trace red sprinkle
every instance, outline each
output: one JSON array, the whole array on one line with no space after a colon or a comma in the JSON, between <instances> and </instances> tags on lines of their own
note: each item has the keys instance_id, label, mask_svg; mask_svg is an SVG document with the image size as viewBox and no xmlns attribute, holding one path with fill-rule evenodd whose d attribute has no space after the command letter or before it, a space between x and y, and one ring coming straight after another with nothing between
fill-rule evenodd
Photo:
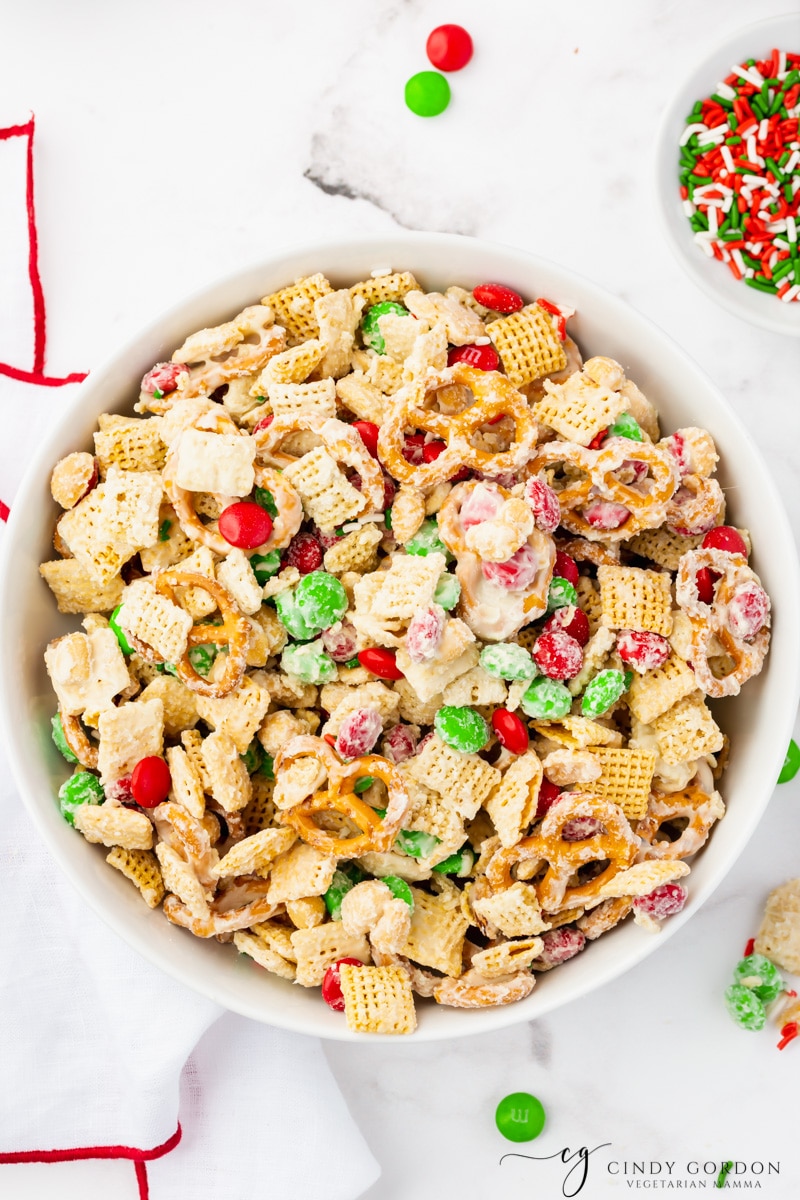
<instances>
[{"instance_id":1,"label":"red sprinkle","mask_svg":"<svg viewBox=\"0 0 800 1200\"><path fill-rule=\"evenodd\" d=\"M359 960L351 957L345 957L335 962L325 973L321 987L322 997L326 1004L335 1011L343 1013L345 1006L341 986L339 971L342 965L361 966L365 965Z\"/></svg>"},{"instance_id":2,"label":"red sprinkle","mask_svg":"<svg viewBox=\"0 0 800 1200\"><path fill-rule=\"evenodd\" d=\"M353 421L353 428L357 430L368 451L373 458L378 458L378 453L377 447L379 432L379 427L372 422L363 420Z\"/></svg>"},{"instance_id":3,"label":"red sprinkle","mask_svg":"<svg viewBox=\"0 0 800 1200\"><path fill-rule=\"evenodd\" d=\"M777 1044L777 1049L782 1050L793 1040L798 1037L800 1030L796 1022L790 1022L782 1027L781 1032L782 1036L780 1041Z\"/></svg>"},{"instance_id":4,"label":"red sprinkle","mask_svg":"<svg viewBox=\"0 0 800 1200\"><path fill-rule=\"evenodd\" d=\"M518 311L524 307L524 301L520 295L511 289L503 285L494 282L476 286L473 290L473 297L480 304L489 309L505 314L509 314Z\"/></svg>"},{"instance_id":5,"label":"red sprinkle","mask_svg":"<svg viewBox=\"0 0 800 1200\"><path fill-rule=\"evenodd\" d=\"M311 533L302 532L295 535L290 543L285 556L285 562L289 565L294 566L303 576L321 568L323 561L323 550L321 544Z\"/></svg>"},{"instance_id":6,"label":"red sprinkle","mask_svg":"<svg viewBox=\"0 0 800 1200\"><path fill-rule=\"evenodd\" d=\"M499 356L492 345L480 345L470 344L458 347L452 347L448 353L448 365L451 366L458 362L462 362L472 367L485 371L497 371L500 364Z\"/></svg>"},{"instance_id":7,"label":"red sprinkle","mask_svg":"<svg viewBox=\"0 0 800 1200\"><path fill-rule=\"evenodd\" d=\"M269 427L274 420L274 414L268 414L259 421L253 429L252 434L254 436L260 431Z\"/></svg>"},{"instance_id":8,"label":"red sprinkle","mask_svg":"<svg viewBox=\"0 0 800 1200\"><path fill-rule=\"evenodd\" d=\"M456 24L444 24L434 29L428 37L426 45L427 56L434 67L442 71L451 72L463 69L471 60L473 53L473 41L467 30Z\"/></svg>"},{"instance_id":9,"label":"red sprinkle","mask_svg":"<svg viewBox=\"0 0 800 1200\"><path fill-rule=\"evenodd\" d=\"M566 337L566 319L559 308L551 302L542 298L537 298L537 305L550 315L556 318L557 324L557 330L560 340L564 341Z\"/></svg>"},{"instance_id":10,"label":"red sprinkle","mask_svg":"<svg viewBox=\"0 0 800 1200\"><path fill-rule=\"evenodd\" d=\"M266 543L271 535L273 527L273 522L268 512L258 504L250 501L239 501L225 508L219 518L218 526L220 534L229 544L242 549L254 549Z\"/></svg>"},{"instance_id":11,"label":"red sprinkle","mask_svg":"<svg viewBox=\"0 0 800 1200\"><path fill-rule=\"evenodd\" d=\"M755 939L751 937L747 942L743 953L743 957L748 957L753 954L755 942Z\"/></svg>"},{"instance_id":12,"label":"red sprinkle","mask_svg":"<svg viewBox=\"0 0 800 1200\"><path fill-rule=\"evenodd\" d=\"M599 450L604 442L608 437L608 433L607 429L603 429L596 434L589 443L588 448L594 450Z\"/></svg>"},{"instance_id":13,"label":"red sprinkle","mask_svg":"<svg viewBox=\"0 0 800 1200\"><path fill-rule=\"evenodd\" d=\"M503 708L498 708L493 713L491 719L492 728L502 746L515 755L523 754L527 750L529 742L529 736L527 727L517 714Z\"/></svg>"},{"instance_id":14,"label":"red sprinkle","mask_svg":"<svg viewBox=\"0 0 800 1200\"><path fill-rule=\"evenodd\" d=\"M152 809L167 799L171 786L171 776L166 761L159 756L149 756L140 760L134 768L130 778L130 787L133 798L140 807Z\"/></svg>"},{"instance_id":15,"label":"red sprinkle","mask_svg":"<svg viewBox=\"0 0 800 1200\"><path fill-rule=\"evenodd\" d=\"M359 652L357 656L361 666L380 678L387 679L399 679L404 678L403 672L397 667L394 652L383 648L372 647Z\"/></svg>"}]
</instances>

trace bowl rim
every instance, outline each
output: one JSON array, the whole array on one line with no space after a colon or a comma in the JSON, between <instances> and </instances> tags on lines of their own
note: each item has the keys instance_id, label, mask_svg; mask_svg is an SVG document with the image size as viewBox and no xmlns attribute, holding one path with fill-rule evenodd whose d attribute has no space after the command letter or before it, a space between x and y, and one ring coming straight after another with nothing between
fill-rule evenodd
<instances>
[{"instance_id":1,"label":"bowl rim","mask_svg":"<svg viewBox=\"0 0 800 1200\"><path fill-rule=\"evenodd\" d=\"M25 515L28 503L38 504L37 485L52 470L55 443L95 391L101 391L118 363L142 344L155 344L162 325L215 294L239 286L243 292L255 272L274 273L299 257L317 257L324 272L328 257L374 253L375 262L400 261L413 271L415 252L424 255L426 249L455 252L466 247L514 261L533 276L540 270L557 272L566 293L573 284L613 318L615 313L645 330L674 359L679 360L713 396L740 437L748 440L746 428L709 377L674 340L634 307L588 279L545 258L502 243L459 235L401 231L387 234L301 242L204 285L172 305L110 353L84 383L43 440L25 472L13 504L0 560L0 654L7 635L6 615L13 604L12 563L16 546L25 537ZM146 938L113 906L103 907L91 880L81 871L79 857L65 854L45 818L44 802L37 799L26 780L26 761L11 734L17 710L8 672L0 677L0 715L14 780L36 826L61 869L96 914L143 957L191 989L243 1016L291 1031L342 1041L410 1043L441 1040L487 1032L539 1017L623 974L665 944L706 901L738 859L762 816L775 786L765 782L760 799L741 822L730 852L695 891L689 905L666 924L658 938L645 938L620 962L613 960L597 969L588 984L576 984L566 996L537 998L536 1012L528 1013L527 1002L480 1010L460 1021L456 1029L439 1030L435 1022L428 1022L409 1037L359 1034L338 1027L321 1029L316 1022L289 1010L267 1013L203 975L172 960L162 947ZM788 556L782 566L788 595L800 593L800 572L789 520L759 449L750 443L753 459ZM795 694L800 687L800 620L787 604L782 612L785 644L782 671L792 677ZM777 779L793 725L794 711L788 708L774 721L766 778ZM417 264L421 274L434 269Z\"/></svg>"},{"instance_id":2,"label":"bowl rim","mask_svg":"<svg viewBox=\"0 0 800 1200\"><path fill-rule=\"evenodd\" d=\"M791 337L800 337L800 301L785 305L772 296L753 289L744 293L744 282L739 282L739 292L726 288L727 278L720 271L713 274L703 269L708 260L690 238L679 235L673 217L678 196L677 147L675 125L685 121L687 95L698 97L696 77L704 72L728 47L746 38L755 38L771 29L798 22L797 14L790 12L769 16L737 28L687 70L662 113L654 143L651 177L660 224L672 253L693 281L704 293L740 319L772 332ZM688 220L682 216L683 225L690 232ZM772 301L773 309L768 308L767 301Z\"/></svg>"}]
</instances>

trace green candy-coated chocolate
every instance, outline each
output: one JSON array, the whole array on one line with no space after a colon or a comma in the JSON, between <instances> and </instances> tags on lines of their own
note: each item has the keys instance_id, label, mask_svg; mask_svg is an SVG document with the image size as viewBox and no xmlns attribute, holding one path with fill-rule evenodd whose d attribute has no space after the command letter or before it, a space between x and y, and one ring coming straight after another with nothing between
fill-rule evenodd
<instances>
[{"instance_id":1,"label":"green candy-coated chocolate","mask_svg":"<svg viewBox=\"0 0 800 1200\"><path fill-rule=\"evenodd\" d=\"M119 625L118 620L120 611L123 606L120 604L113 611L109 620L109 626L114 633L124 655L129 656L133 654L133 647L130 645L124 632Z\"/></svg>"},{"instance_id":2,"label":"green candy-coated chocolate","mask_svg":"<svg viewBox=\"0 0 800 1200\"><path fill-rule=\"evenodd\" d=\"M587 686L584 692L581 705L581 712L583 716L592 719L603 714L611 708L626 690L626 678L624 672L613 669L606 669L598 673Z\"/></svg>"},{"instance_id":3,"label":"green candy-coated chocolate","mask_svg":"<svg viewBox=\"0 0 800 1200\"><path fill-rule=\"evenodd\" d=\"M786 986L780 973L773 963L763 955L757 954L752 954L739 961L734 971L734 983L743 985L753 992L763 1004L768 1004L779 996Z\"/></svg>"},{"instance_id":4,"label":"green candy-coated chocolate","mask_svg":"<svg viewBox=\"0 0 800 1200\"><path fill-rule=\"evenodd\" d=\"M260 507L264 508L273 519L277 518L278 514L278 509L273 495L268 489L257 487L254 490L254 497L255 501Z\"/></svg>"},{"instance_id":5,"label":"green candy-coated chocolate","mask_svg":"<svg viewBox=\"0 0 800 1200\"><path fill-rule=\"evenodd\" d=\"M564 683L545 677L540 677L532 682L520 699L520 705L524 713L529 717L541 720L557 720L569 713L573 698Z\"/></svg>"},{"instance_id":6,"label":"green candy-coated chocolate","mask_svg":"<svg viewBox=\"0 0 800 1200\"><path fill-rule=\"evenodd\" d=\"M466 846L433 867L433 871L447 875L455 875L460 878L468 877L471 873L475 860L475 854L470 846Z\"/></svg>"},{"instance_id":7,"label":"green candy-coated chocolate","mask_svg":"<svg viewBox=\"0 0 800 1200\"><path fill-rule=\"evenodd\" d=\"M628 412L623 412L612 425L608 427L608 434L611 436L620 436L639 442L643 441L643 436L641 428L635 419Z\"/></svg>"},{"instance_id":8,"label":"green candy-coated chocolate","mask_svg":"<svg viewBox=\"0 0 800 1200\"><path fill-rule=\"evenodd\" d=\"M367 775L358 779L353 786L353 792L356 794L360 794L368 790L372 785L375 782L374 777Z\"/></svg>"},{"instance_id":9,"label":"green candy-coated chocolate","mask_svg":"<svg viewBox=\"0 0 800 1200\"><path fill-rule=\"evenodd\" d=\"M378 323L381 316L392 314L407 316L411 315L406 307L396 301L383 301L369 307L364 314L361 325L362 339L365 345L381 355L385 355L385 342Z\"/></svg>"},{"instance_id":10,"label":"green candy-coated chocolate","mask_svg":"<svg viewBox=\"0 0 800 1200\"><path fill-rule=\"evenodd\" d=\"M740 984L733 984L726 989L725 996L725 1002L729 1013L735 1022L741 1027L750 1031L760 1031L766 1023L766 1012L763 1004L755 992Z\"/></svg>"},{"instance_id":11,"label":"green candy-coated chocolate","mask_svg":"<svg viewBox=\"0 0 800 1200\"><path fill-rule=\"evenodd\" d=\"M510 681L528 679L534 679L538 673L538 669L531 656L530 652L516 643L495 643L484 648L480 655L480 665L488 673L496 677Z\"/></svg>"},{"instance_id":12,"label":"green candy-coated chocolate","mask_svg":"<svg viewBox=\"0 0 800 1200\"><path fill-rule=\"evenodd\" d=\"M98 805L104 802L105 796L103 789L97 777L89 772L82 771L75 774L62 784L58 793L59 806L62 815L68 823L74 824L74 814L78 807L84 804Z\"/></svg>"},{"instance_id":13,"label":"green candy-coated chocolate","mask_svg":"<svg viewBox=\"0 0 800 1200\"><path fill-rule=\"evenodd\" d=\"M212 643L203 643L191 647L188 652L189 661L196 672L202 676L207 676L218 654L218 648L216 644Z\"/></svg>"},{"instance_id":14,"label":"green candy-coated chocolate","mask_svg":"<svg viewBox=\"0 0 800 1200\"><path fill-rule=\"evenodd\" d=\"M265 775L268 779L275 780L274 769L274 761L273 756L265 752L264 755L264 760L259 770L259 773Z\"/></svg>"},{"instance_id":15,"label":"green candy-coated chocolate","mask_svg":"<svg viewBox=\"0 0 800 1200\"><path fill-rule=\"evenodd\" d=\"M344 896L358 883L366 877L356 865L347 863L344 867L335 870L330 886L324 894L324 901L332 919L337 921L341 920L341 904Z\"/></svg>"},{"instance_id":16,"label":"green candy-coated chocolate","mask_svg":"<svg viewBox=\"0 0 800 1200\"><path fill-rule=\"evenodd\" d=\"M433 601L447 611L451 610L459 601L461 593L461 584L455 575L445 572L439 578L434 592Z\"/></svg>"},{"instance_id":17,"label":"green candy-coated chocolate","mask_svg":"<svg viewBox=\"0 0 800 1200\"><path fill-rule=\"evenodd\" d=\"M435 518L424 521L417 533L406 543L405 548L406 552L413 555L425 556L436 552L444 554L449 563L453 557L439 537L438 525Z\"/></svg>"},{"instance_id":18,"label":"green candy-coated chocolate","mask_svg":"<svg viewBox=\"0 0 800 1200\"><path fill-rule=\"evenodd\" d=\"M256 737L251 742L246 752L239 757L244 763L249 774L253 774L259 771L263 765L264 755L263 747Z\"/></svg>"},{"instance_id":19,"label":"green candy-coated chocolate","mask_svg":"<svg viewBox=\"0 0 800 1200\"><path fill-rule=\"evenodd\" d=\"M475 753L487 744L489 735L487 723L476 710L466 706L458 706L446 705L439 709L434 718L434 727L440 738L452 748L463 753Z\"/></svg>"},{"instance_id":20,"label":"green candy-coated chocolate","mask_svg":"<svg viewBox=\"0 0 800 1200\"><path fill-rule=\"evenodd\" d=\"M306 625L317 633L329 628L344 616L348 608L347 593L338 578L324 571L314 571L302 577L295 590L294 595L299 610Z\"/></svg>"},{"instance_id":21,"label":"green candy-coated chocolate","mask_svg":"<svg viewBox=\"0 0 800 1200\"><path fill-rule=\"evenodd\" d=\"M263 585L281 569L281 553L277 550L272 550L264 555L251 555L250 564L258 583Z\"/></svg>"},{"instance_id":22,"label":"green candy-coated chocolate","mask_svg":"<svg viewBox=\"0 0 800 1200\"><path fill-rule=\"evenodd\" d=\"M578 598L576 588L566 579L559 576L552 576L548 591L547 611L552 612L560 608L577 605Z\"/></svg>"},{"instance_id":23,"label":"green candy-coated chocolate","mask_svg":"<svg viewBox=\"0 0 800 1200\"><path fill-rule=\"evenodd\" d=\"M281 667L286 673L294 676L304 683L318 684L331 682L337 678L337 666L325 650L321 638L315 641L299 644L290 644L283 651L281 657Z\"/></svg>"},{"instance_id":24,"label":"green candy-coated chocolate","mask_svg":"<svg viewBox=\"0 0 800 1200\"><path fill-rule=\"evenodd\" d=\"M320 632L318 628L309 625L299 607L293 591L286 591L278 594L275 598L276 611L281 622L292 637L299 641L308 641Z\"/></svg>"},{"instance_id":25,"label":"green candy-coated chocolate","mask_svg":"<svg viewBox=\"0 0 800 1200\"><path fill-rule=\"evenodd\" d=\"M425 831L417 831L401 830L395 841L395 846L409 856L420 858L424 858L431 854L440 842L439 838Z\"/></svg>"},{"instance_id":26,"label":"green candy-coated chocolate","mask_svg":"<svg viewBox=\"0 0 800 1200\"><path fill-rule=\"evenodd\" d=\"M530 1093L518 1092L506 1096L498 1104L495 1115L496 1126L503 1137L513 1142L529 1142L539 1136L544 1128L546 1119L545 1109L540 1101Z\"/></svg>"},{"instance_id":27,"label":"green candy-coated chocolate","mask_svg":"<svg viewBox=\"0 0 800 1200\"><path fill-rule=\"evenodd\" d=\"M382 882L387 885L395 898L402 899L413 912L414 901L412 892L407 882L398 876L394 875L382 876Z\"/></svg>"},{"instance_id":28,"label":"green candy-coated chocolate","mask_svg":"<svg viewBox=\"0 0 800 1200\"><path fill-rule=\"evenodd\" d=\"M778 783L784 783L793 779L797 774L800 769L800 748L793 739L790 741L785 760L778 778Z\"/></svg>"},{"instance_id":29,"label":"green candy-coated chocolate","mask_svg":"<svg viewBox=\"0 0 800 1200\"><path fill-rule=\"evenodd\" d=\"M62 720L59 712L51 718L52 732L52 739L56 747L69 764L78 762L78 758L69 747L64 734Z\"/></svg>"},{"instance_id":30,"label":"green candy-coated chocolate","mask_svg":"<svg viewBox=\"0 0 800 1200\"><path fill-rule=\"evenodd\" d=\"M405 86L405 103L412 112L421 117L431 117L441 114L449 104L451 96L450 86L446 78L438 72L428 70L417 73L408 79Z\"/></svg>"}]
</instances>

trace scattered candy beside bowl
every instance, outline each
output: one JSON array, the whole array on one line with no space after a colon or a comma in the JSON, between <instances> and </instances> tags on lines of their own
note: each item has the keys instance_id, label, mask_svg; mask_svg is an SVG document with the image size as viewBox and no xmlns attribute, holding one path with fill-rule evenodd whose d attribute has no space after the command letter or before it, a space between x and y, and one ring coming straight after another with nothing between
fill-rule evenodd
<instances>
[{"instance_id":1,"label":"scattered candy beside bowl","mask_svg":"<svg viewBox=\"0 0 800 1200\"><path fill-rule=\"evenodd\" d=\"M657 204L670 247L696 284L735 315L774 332L800 336L800 282L796 216L800 195L800 138L798 134L799 88L796 69L786 55L800 55L800 22L795 15L767 18L730 36L694 70L677 91L664 114L658 137L656 165ZM756 63L777 67L776 75L762 78Z\"/></svg>"},{"instance_id":2,"label":"scattered candy beside bowl","mask_svg":"<svg viewBox=\"0 0 800 1200\"><path fill-rule=\"evenodd\" d=\"M87 444L100 412L130 412L143 372L170 354L189 332L225 320L255 299L299 277L322 270L336 286L348 284L383 264L412 271L426 289L499 280L524 296L542 295L578 311L570 327L585 356L599 354L613 356L658 408L665 432L690 425L712 430L721 458L720 483L735 496L731 518L752 532L754 564L774 602L773 647L765 668L738 699L721 701L714 710L734 749L723 787L728 811L693 868L688 905L655 936L634 925L618 928L558 970L545 975L529 997L514 1005L465 1011L421 1003L416 1040L430 1040L487 1031L537 1017L601 985L646 957L695 912L732 866L759 821L785 758L800 667L800 624L791 598L798 594L798 575L791 531L772 479L746 432L710 382L665 336L615 297L548 262L500 246L439 234L408 234L307 247L277 257L208 288L160 318L90 377L59 425L48 432L15 500L7 535L0 589L0 648L5 664L1 694L5 729L14 731L8 752L23 799L61 867L92 907L139 952L176 978L231 1009L258 1020L297 1031L346 1040L359 1039L315 990L296 986L264 972L213 939L197 940L147 908L126 879L106 866L105 851L84 841L61 815L55 797L64 777L64 763L49 737L53 698L41 659L46 641L75 628L75 619L58 615L37 568L50 553L54 512L48 486L52 467L61 457ZM137 784L145 801L160 797L160 781L144 771ZM362 651L375 675L391 668L378 647ZM495 733L513 744L520 731L514 722L500 723ZM231 533L250 541L245 525ZM442 731L455 715L442 711Z\"/></svg>"}]
</instances>

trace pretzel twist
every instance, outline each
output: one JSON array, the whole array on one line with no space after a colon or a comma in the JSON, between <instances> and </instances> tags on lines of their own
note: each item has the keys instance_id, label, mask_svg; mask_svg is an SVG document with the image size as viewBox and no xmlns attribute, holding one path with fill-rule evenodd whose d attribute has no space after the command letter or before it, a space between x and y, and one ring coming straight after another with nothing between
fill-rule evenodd
<instances>
[{"instance_id":1,"label":"pretzel twist","mask_svg":"<svg viewBox=\"0 0 800 1200\"><path fill-rule=\"evenodd\" d=\"M160 572L154 576L155 590L177 605L175 588L201 588L213 598L223 619L222 625L194 624L189 632L186 652L175 666L178 677L189 689L198 694L218 698L226 696L238 686L245 671L247 650L250 636L250 625L238 609L229 593L218 583L201 574L172 568ZM210 640L228 647L224 670L221 677L212 681L197 673L189 658L189 649L200 644L207 644Z\"/></svg>"},{"instance_id":2,"label":"pretzel twist","mask_svg":"<svg viewBox=\"0 0 800 1200\"><path fill-rule=\"evenodd\" d=\"M297 457L282 449L283 442L294 433L311 432L317 435L332 458L358 473L361 481L361 491L367 506L365 511L383 511L384 483L380 464L371 456L357 430L336 418L305 417L299 416L277 416L270 425L254 434L257 458L269 466L281 469L297 461Z\"/></svg>"},{"instance_id":3,"label":"pretzel twist","mask_svg":"<svg viewBox=\"0 0 800 1200\"><path fill-rule=\"evenodd\" d=\"M88 769L96 769L98 765L98 747L91 742L78 716L65 714L62 708L58 708L65 740L68 746L77 759L80 765Z\"/></svg>"},{"instance_id":4,"label":"pretzel twist","mask_svg":"<svg viewBox=\"0 0 800 1200\"><path fill-rule=\"evenodd\" d=\"M697 853L707 841L712 826L722 814L722 802L717 793L711 795L694 783L682 790L668 795L655 792L651 794L646 815L636 825L636 833L646 844L639 855L643 859L681 859ZM655 838L662 825L685 818L688 824L674 841Z\"/></svg>"}]
</instances>

